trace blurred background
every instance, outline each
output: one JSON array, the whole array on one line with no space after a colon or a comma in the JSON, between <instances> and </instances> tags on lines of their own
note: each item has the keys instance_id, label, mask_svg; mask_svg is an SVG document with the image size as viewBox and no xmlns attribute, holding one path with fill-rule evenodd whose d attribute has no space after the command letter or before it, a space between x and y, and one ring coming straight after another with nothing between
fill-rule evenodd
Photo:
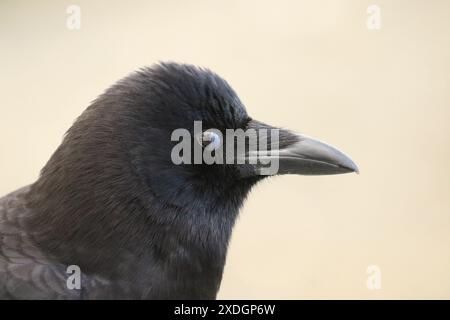
<instances>
[{"instance_id":1,"label":"blurred background","mask_svg":"<svg viewBox=\"0 0 450 320\"><path fill-rule=\"evenodd\" d=\"M288 176L276 177L257 185L243 208L232 238L219 299L259 299L354 298L358 299L399 298L450 298L450 1L392 0L388 1L344 0L270 1L266 0L118 1L107 0L35 1L0 0L0 196L33 182L73 121L100 93L117 80L140 67L167 60L190 63L211 68L230 82L254 118L301 132L328 142L342 149L358 163L362 174L318 177ZM81 9L80 29L67 28L73 13L66 11L71 4ZM371 286L374 275L379 285Z\"/></svg>"}]
</instances>

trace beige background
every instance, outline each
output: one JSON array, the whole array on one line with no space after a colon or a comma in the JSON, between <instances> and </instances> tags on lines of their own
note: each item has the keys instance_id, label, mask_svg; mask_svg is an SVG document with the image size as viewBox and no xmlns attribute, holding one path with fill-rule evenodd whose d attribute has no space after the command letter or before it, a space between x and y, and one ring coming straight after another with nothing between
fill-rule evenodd
<instances>
[{"instance_id":1,"label":"beige background","mask_svg":"<svg viewBox=\"0 0 450 320\"><path fill-rule=\"evenodd\" d=\"M382 28L378 32L366 29L367 7L374 2L365 0L253 1L81 1L10 1L0 0L0 195L33 181L73 121L97 95L114 82L134 69L161 60L172 60L210 67L228 80L239 94L254 118L300 131L332 143L347 152L360 165L361 175L313 177L291 176L273 178L257 186L246 203L234 232L219 298L450 298L450 31L450 1L405 0L377 1L382 11ZM66 9L69 4L78 4L82 11L81 31L71 31L66 28ZM382 290L368 290L366 268L372 264L380 266L382 274Z\"/></svg>"}]
</instances>

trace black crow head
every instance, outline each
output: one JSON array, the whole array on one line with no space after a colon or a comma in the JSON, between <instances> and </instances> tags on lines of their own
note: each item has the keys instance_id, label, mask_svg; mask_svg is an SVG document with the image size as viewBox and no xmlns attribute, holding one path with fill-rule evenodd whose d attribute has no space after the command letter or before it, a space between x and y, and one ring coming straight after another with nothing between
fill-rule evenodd
<instances>
[{"instance_id":1,"label":"black crow head","mask_svg":"<svg viewBox=\"0 0 450 320\"><path fill-rule=\"evenodd\" d=\"M262 123L251 118L236 93L226 81L211 71L193 66L171 63L164 63L140 71L121 81L107 92L102 99L109 99L120 106L120 113L126 114L115 117L129 127L127 142L136 169L139 175L152 190L160 197L171 203L183 206L192 205L192 199L211 199L220 198L233 193L244 195L254 183L268 175L292 173L309 175L322 174L334 174L358 171L356 165L344 154L331 146L308 137ZM237 132L244 133L243 153L239 154ZM208 152L216 161L208 162L203 158L204 152ZM273 169L266 170L271 160L277 160ZM257 137L252 150L250 139ZM266 145L259 144L266 138ZM230 130L236 135L227 134ZM196 128L196 122L202 127ZM228 142L236 143L228 146Z\"/></svg>"},{"instance_id":2,"label":"black crow head","mask_svg":"<svg viewBox=\"0 0 450 320\"><path fill-rule=\"evenodd\" d=\"M180 287L187 288L183 281L192 281L189 293L198 285L197 279L204 279L208 297L214 296L220 282L229 238L238 211L251 186L268 175L283 174L334 174L358 171L356 165L346 156L335 148L311 138L265 124L251 118L239 98L226 81L211 71L188 65L169 63L163 63L136 72L121 80L96 99L76 121L31 188L27 205L37 213L30 217L28 225L39 245L61 261L78 264L86 271L109 273L109 277L129 277L134 274L148 273L148 282L141 285L171 291L163 277L182 277ZM239 137L243 132L245 137L239 144Z\"/></svg>"},{"instance_id":3,"label":"black crow head","mask_svg":"<svg viewBox=\"0 0 450 320\"><path fill-rule=\"evenodd\" d=\"M236 93L226 81L211 71L190 65L171 63L162 63L136 72L119 81L93 102L69 130L63 142L44 169L39 182L51 188L68 189L70 193L76 194L85 201L83 194L95 187L100 190L97 194L133 192L137 194L150 193L164 203L184 208L202 205L211 208L232 205L238 207L252 186L267 175L282 174L334 174L358 171L356 165L344 154L331 146L308 137L262 123L251 118ZM244 147L239 149L238 136L227 134L230 130L234 132L252 133L243 139ZM203 156L206 151L223 161L207 161ZM257 141L252 145L252 140L256 135ZM48 190L47 193L53 193L57 190ZM273 170L266 170L270 164Z\"/></svg>"}]
</instances>

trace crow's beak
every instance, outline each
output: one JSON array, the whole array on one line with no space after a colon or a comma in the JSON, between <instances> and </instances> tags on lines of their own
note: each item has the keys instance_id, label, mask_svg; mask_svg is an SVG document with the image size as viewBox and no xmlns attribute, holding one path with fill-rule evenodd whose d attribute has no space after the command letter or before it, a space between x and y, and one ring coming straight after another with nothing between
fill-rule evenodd
<instances>
[{"instance_id":1,"label":"crow's beak","mask_svg":"<svg viewBox=\"0 0 450 320\"><path fill-rule=\"evenodd\" d=\"M254 173L263 175L286 174L317 175L325 175L349 173L354 172L359 173L358 167L347 155L335 148L327 144L304 135L294 133L287 130L274 128L255 121L253 125L257 130L263 128L268 130L268 135L270 135L270 130L278 130L278 139L271 138L269 151L265 150L250 151L247 155L248 159L252 159L258 158L258 162L254 167Z\"/></svg>"},{"instance_id":2,"label":"crow's beak","mask_svg":"<svg viewBox=\"0 0 450 320\"><path fill-rule=\"evenodd\" d=\"M347 155L335 148L327 144L303 135L298 135L298 141L279 150L279 165L278 174L291 174L314 175L321 175L338 174L354 172L359 173L358 167Z\"/></svg>"}]
</instances>

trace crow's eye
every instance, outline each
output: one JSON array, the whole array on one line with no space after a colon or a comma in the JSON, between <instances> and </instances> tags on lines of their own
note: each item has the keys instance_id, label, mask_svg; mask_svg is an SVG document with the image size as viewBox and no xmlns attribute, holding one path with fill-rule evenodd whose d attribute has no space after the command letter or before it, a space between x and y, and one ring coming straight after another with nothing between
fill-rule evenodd
<instances>
[{"instance_id":1,"label":"crow's eye","mask_svg":"<svg viewBox=\"0 0 450 320\"><path fill-rule=\"evenodd\" d=\"M207 148L212 149L214 150L219 148L221 144L221 137L216 132L210 131L205 131L198 137L198 141L202 146L204 148L209 147Z\"/></svg>"}]
</instances>

